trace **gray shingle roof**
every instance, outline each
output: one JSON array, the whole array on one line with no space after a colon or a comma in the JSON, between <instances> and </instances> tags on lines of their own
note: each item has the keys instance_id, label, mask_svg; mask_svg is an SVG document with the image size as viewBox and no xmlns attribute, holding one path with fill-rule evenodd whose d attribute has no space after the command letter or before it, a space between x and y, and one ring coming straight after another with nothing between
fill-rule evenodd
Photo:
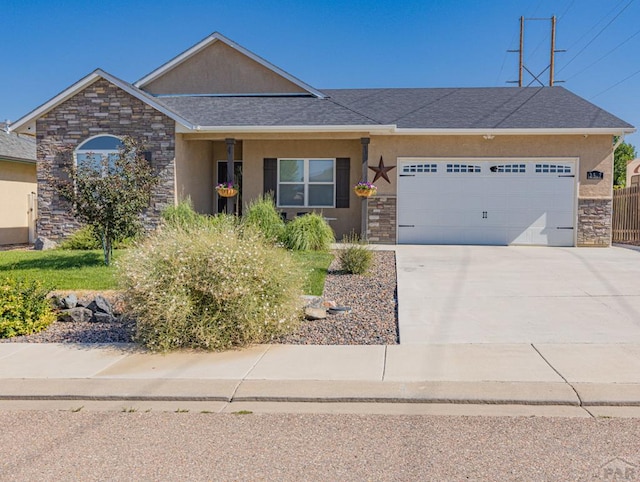
<instances>
[{"instance_id":1,"label":"gray shingle roof","mask_svg":"<svg viewBox=\"0 0 640 482\"><path fill-rule=\"evenodd\" d=\"M216 97L194 96L177 96L175 97L161 97L156 100L173 111L197 125L206 126L296 126L319 125L353 125L376 124L376 122L346 107L339 105L332 101L320 99L311 96L305 97Z\"/></svg>"},{"instance_id":2,"label":"gray shingle roof","mask_svg":"<svg viewBox=\"0 0 640 482\"><path fill-rule=\"evenodd\" d=\"M561 87L524 88L505 87L501 88L450 88L416 89L326 90L333 100L385 124L395 124L400 128L516 129L529 128L632 128L629 124Z\"/></svg>"},{"instance_id":3,"label":"gray shingle roof","mask_svg":"<svg viewBox=\"0 0 640 482\"><path fill-rule=\"evenodd\" d=\"M434 88L412 89L331 89L322 91L330 97L324 100L313 97L227 97L181 96L157 98L157 101L195 124L203 126L300 126L323 125L395 125L399 128L443 129L604 128L633 128L629 124L561 87L523 88L506 87L502 88Z\"/></svg>"},{"instance_id":4,"label":"gray shingle roof","mask_svg":"<svg viewBox=\"0 0 640 482\"><path fill-rule=\"evenodd\" d=\"M36 142L33 140L0 130L0 160L8 159L9 160L36 161Z\"/></svg>"}]
</instances>

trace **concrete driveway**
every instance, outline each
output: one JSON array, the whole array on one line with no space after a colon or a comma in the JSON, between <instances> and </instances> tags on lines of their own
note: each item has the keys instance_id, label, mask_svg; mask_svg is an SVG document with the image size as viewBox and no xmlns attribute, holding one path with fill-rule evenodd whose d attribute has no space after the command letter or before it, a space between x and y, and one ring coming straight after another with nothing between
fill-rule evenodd
<instances>
[{"instance_id":1,"label":"concrete driveway","mask_svg":"<svg viewBox=\"0 0 640 482\"><path fill-rule=\"evenodd\" d=\"M415 246L399 245L396 252L397 260L400 344L470 343L640 343L640 251L617 247L601 248L498 247L490 246Z\"/></svg>"}]
</instances>

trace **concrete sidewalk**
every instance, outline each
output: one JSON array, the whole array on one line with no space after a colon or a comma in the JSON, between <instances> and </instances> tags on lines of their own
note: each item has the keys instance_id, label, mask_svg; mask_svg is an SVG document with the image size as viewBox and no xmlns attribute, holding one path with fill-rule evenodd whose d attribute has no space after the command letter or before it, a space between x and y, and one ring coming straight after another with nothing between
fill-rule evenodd
<instances>
[{"instance_id":1,"label":"concrete sidewalk","mask_svg":"<svg viewBox=\"0 0 640 482\"><path fill-rule=\"evenodd\" d=\"M0 400L202 401L219 402L370 402L384 403L540 405L574 407L640 407L640 344L466 344L367 346L319 346L261 345L242 350L220 353L184 352L166 354L151 354L134 345L30 344L0 344Z\"/></svg>"}]
</instances>

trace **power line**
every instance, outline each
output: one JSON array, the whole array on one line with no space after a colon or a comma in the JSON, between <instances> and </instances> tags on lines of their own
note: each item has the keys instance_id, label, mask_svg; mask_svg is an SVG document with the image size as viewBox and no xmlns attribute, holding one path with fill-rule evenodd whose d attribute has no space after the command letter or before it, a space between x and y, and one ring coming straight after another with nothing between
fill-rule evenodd
<instances>
[{"instance_id":1,"label":"power line","mask_svg":"<svg viewBox=\"0 0 640 482\"><path fill-rule=\"evenodd\" d=\"M605 93L624 82L637 75L640 74L640 70L638 70L627 77L614 84L606 89L602 91L590 98L590 100L594 99L599 96Z\"/></svg>"},{"instance_id":2,"label":"power line","mask_svg":"<svg viewBox=\"0 0 640 482\"><path fill-rule=\"evenodd\" d=\"M530 54L532 58L544 43L549 39L549 34L547 34L537 45L534 49ZM576 0L571 0L569 4L562 14L558 17L558 21L562 19L570 9L572 7Z\"/></svg>"},{"instance_id":3,"label":"power line","mask_svg":"<svg viewBox=\"0 0 640 482\"><path fill-rule=\"evenodd\" d=\"M639 30L629 37L612 49L592 63L587 66L571 76L567 78L567 81L575 77L583 72L587 70L608 56L620 47L635 37L640 34L640 30Z\"/></svg>"},{"instance_id":4,"label":"power line","mask_svg":"<svg viewBox=\"0 0 640 482\"><path fill-rule=\"evenodd\" d=\"M574 56L560 69L559 68L558 73L565 69L569 65L597 39L604 31L607 28L632 4L635 0L630 0L621 11L610 20L591 40Z\"/></svg>"},{"instance_id":5,"label":"power line","mask_svg":"<svg viewBox=\"0 0 640 482\"><path fill-rule=\"evenodd\" d=\"M509 50L506 50L504 54L504 55L501 67L498 75L496 79L495 86L499 85L499 81L501 76L503 72L507 57L509 53ZM509 43L509 48L511 48L518 33L519 32L515 31Z\"/></svg>"},{"instance_id":6,"label":"power line","mask_svg":"<svg viewBox=\"0 0 640 482\"><path fill-rule=\"evenodd\" d=\"M619 8L618 7L626 0L620 0L606 15L601 18L593 25L587 30L574 42L567 48L569 50L578 44L590 33L594 30L608 17L615 11Z\"/></svg>"}]
</instances>

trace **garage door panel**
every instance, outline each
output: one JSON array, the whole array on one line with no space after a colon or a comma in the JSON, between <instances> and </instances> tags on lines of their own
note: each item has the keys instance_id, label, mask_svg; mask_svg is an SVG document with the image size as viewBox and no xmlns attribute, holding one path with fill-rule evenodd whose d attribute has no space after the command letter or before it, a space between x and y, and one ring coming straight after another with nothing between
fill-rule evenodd
<instances>
[{"instance_id":1,"label":"garage door panel","mask_svg":"<svg viewBox=\"0 0 640 482\"><path fill-rule=\"evenodd\" d=\"M398 184L398 243L454 244L510 244L570 246L574 245L575 206L575 180L572 176L575 169L574 163L569 161L543 162L520 162L512 169L509 164L501 165L496 169L496 161L480 161L453 163L449 161L430 161L431 166L437 166L429 173L418 173L413 177L400 177ZM468 165L470 172L447 172L447 167L452 165L462 170Z\"/></svg>"}]
</instances>

